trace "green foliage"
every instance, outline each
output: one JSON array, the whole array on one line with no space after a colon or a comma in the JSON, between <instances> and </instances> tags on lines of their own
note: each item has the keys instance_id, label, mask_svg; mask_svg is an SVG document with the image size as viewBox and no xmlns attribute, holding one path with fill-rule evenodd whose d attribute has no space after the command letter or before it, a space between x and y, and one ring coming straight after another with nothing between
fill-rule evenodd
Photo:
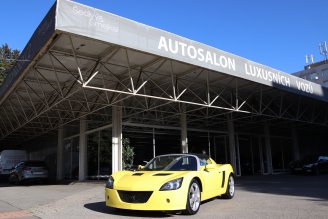
<instances>
[{"instance_id":1,"label":"green foliage","mask_svg":"<svg viewBox=\"0 0 328 219\"><path fill-rule=\"evenodd\" d=\"M122 139L122 143L123 149L122 147L123 165L123 169L127 169L131 167L133 164L134 156L135 154L134 149L130 144L130 139L128 138L124 138Z\"/></svg>"},{"instance_id":2,"label":"green foliage","mask_svg":"<svg viewBox=\"0 0 328 219\"><path fill-rule=\"evenodd\" d=\"M8 44L3 44L0 48L0 85L2 84L8 73L8 70L14 65L15 61L19 56L20 55L20 51L15 49L16 50L11 50L13 49L9 48Z\"/></svg>"}]
</instances>

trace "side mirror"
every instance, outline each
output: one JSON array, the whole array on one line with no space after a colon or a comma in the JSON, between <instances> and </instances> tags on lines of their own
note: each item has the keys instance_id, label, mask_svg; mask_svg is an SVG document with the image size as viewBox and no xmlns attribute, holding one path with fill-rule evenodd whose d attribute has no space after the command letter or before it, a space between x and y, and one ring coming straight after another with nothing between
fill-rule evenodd
<instances>
[{"instance_id":1,"label":"side mirror","mask_svg":"<svg viewBox=\"0 0 328 219\"><path fill-rule=\"evenodd\" d=\"M125 170L131 171L135 171L138 170L138 166L134 165L131 166Z\"/></svg>"},{"instance_id":2,"label":"side mirror","mask_svg":"<svg viewBox=\"0 0 328 219\"><path fill-rule=\"evenodd\" d=\"M138 166L137 170L142 170L144 167L145 166L139 165Z\"/></svg>"}]
</instances>

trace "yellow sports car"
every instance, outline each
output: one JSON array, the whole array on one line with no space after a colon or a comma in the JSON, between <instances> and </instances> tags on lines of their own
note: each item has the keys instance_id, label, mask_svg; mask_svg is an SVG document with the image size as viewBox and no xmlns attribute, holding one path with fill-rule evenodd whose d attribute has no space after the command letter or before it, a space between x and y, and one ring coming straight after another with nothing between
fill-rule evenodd
<instances>
[{"instance_id":1,"label":"yellow sports car","mask_svg":"<svg viewBox=\"0 0 328 219\"><path fill-rule=\"evenodd\" d=\"M234 175L232 166L229 164L218 164L206 155L200 154L169 154L155 157L143 167L136 171L120 171L112 174L106 184L105 195L106 205L114 208L136 210L171 211L183 210L187 214L196 214L200 207L201 202L208 199L219 196L229 199L233 198L235 190L234 187Z\"/></svg>"}]
</instances>

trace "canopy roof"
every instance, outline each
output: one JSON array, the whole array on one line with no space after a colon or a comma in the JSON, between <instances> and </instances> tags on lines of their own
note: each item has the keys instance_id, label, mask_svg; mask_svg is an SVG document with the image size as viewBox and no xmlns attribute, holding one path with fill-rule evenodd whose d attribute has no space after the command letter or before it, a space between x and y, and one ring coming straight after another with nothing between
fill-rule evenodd
<instances>
[{"instance_id":1,"label":"canopy roof","mask_svg":"<svg viewBox=\"0 0 328 219\"><path fill-rule=\"evenodd\" d=\"M110 120L110 106L115 105L123 106L125 124L140 123L144 124L177 126L180 114L186 112L188 116L188 127L216 127L229 117L247 123L275 119L287 121L299 121L327 126L327 114L328 90L324 87L240 57L188 39L93 8L65 0L58 0L48 13L35 32L19 58L27 62L17 62L0 90L0 144L17 144L56 129L81 117L87 116L91 119Z\"/></svg>"}]
</instances>

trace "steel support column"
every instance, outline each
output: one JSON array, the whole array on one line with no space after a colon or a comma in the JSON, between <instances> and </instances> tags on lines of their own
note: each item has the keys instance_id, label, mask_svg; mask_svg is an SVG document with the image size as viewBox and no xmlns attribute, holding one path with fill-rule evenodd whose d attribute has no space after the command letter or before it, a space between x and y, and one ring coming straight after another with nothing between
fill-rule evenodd
<instances>
[{"instance_id":1,"label":"steel support column","mask_svg":"<svg viewBox=\"0 0 328 219\"><path fill-rule=\"evenodd\" d=\"M300 155L298 139L297 129L296 128L294 124L291 129L292 140L292 144L293 160L298 160L300 159Z\"/></svg>"},{"instance_id":2,"label":"steel support column","mask_svg":"<svg viewBox=\"0 0 328 219\"><path fill-rule=\"evenodd\" d=\"M122 170L122 107L114 106L112 108L112 173Z\"/></svg>"},{"instance_id":3,"label":"steel support column","mask_svg":"<svg viewBox=\"0 0 328 219\"><path fill-rule=\"evenodd\" d=\"M63 127L59 127L58 132L57 150L57 175L56 177L57 181L62 180L63 180L63 175L64 177L63 170L63 161L64 143L64 129Z\"/></svg>"},{"instance_id":4,"label":"steel support column","mask_svg":"<svg viewBox=\"0 0 328 219\"><path fill-rule=\"evenodd\" d=\"M264 125L265 142L265 156L267 167L266 169L268 174L272 174L273 173L272 158L271 148L270 133L269 126L266 122Z\"/></svg>"},{"instance_id":5,"label":"steel support column","mask_svg":"<svg viewBox=\"0 0 328 219\"><path fill-rule=\"evenodd\" d=\"M187 126L186 111L185 104L181 104L181 113L180 117L181 135L181 152L184 153L188 153L188 145L187 130Z\"/></svg>"},{"instance_id":6,"label":"steel support column","mask_svg":"<svg viewBox=\"0 0 328 219\"><path fill-rule=\"evenodd\" d=\"M259 136L258 138L259 150L260 166L261 174L263 175L265 171L264 165L263 152L262 137Z\"/></svg>"},{"instance_id":7,"label":"steel support column","mask_svg":"<svg viewBox=\"0 0 328 219\"><path fill-rule=\"evenodd\" d=\"M227 126L228 124L229 141L230 160L231 166L232 164L235 173L240 172L238 171L237 170L236 160L235 139L235 133L233 120L230 119L229 118Z\"/></svg>"},{"instance_id":8,"label":"steel support column","mask_svg":"<svg viewBox=\"0 0 328 219\"><path fill-rule=\"evenodd\" d=\"M87 129L86 117L81 117L80 120L80 126L79 145L79 181L83 181L86 179L87 169L87 150L86 135L85 133Z\"/></svg>"},{"instance_id":9,"label":"steel support column","mask_svg":"<svg viewBox=\"0 0 328 219\"><path fill-rule=\"evenodd\" d=\"M157 156L156 155L156 145L155 134L155 130L153 127L153 157Z\"/></svg>"},{"instance_id":10,"label":"steel support column","mask_svg":"<svg viewBox=\"0 0 328 219\"><path fill-rule=\"evenodd\" d=\"M240 150L239 137L238 132L235 136L236 153L236 164L237 168L235 172L235 175L240 176L241 176L242 172L241 171L240 154Z\"/></svg>"}]
</instances>

